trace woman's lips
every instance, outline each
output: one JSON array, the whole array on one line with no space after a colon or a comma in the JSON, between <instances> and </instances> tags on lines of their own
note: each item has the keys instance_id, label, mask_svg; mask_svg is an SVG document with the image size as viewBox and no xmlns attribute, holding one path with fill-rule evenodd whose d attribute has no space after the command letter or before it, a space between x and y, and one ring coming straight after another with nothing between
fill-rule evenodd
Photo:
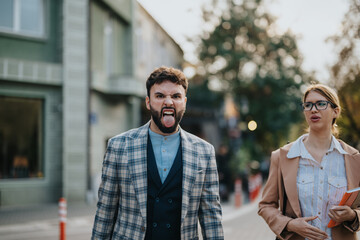
<instances>
[{"instance_id":1,"label":"woman's lips","mask_svg":"<svg viewBox=\"0 0 360 240\"><path fill-rule=\"evenodd\" d=\"M311 118L311 121L316 122L320 120L321 118L319 116L313 115L315 116L311 116L310 120Z\"/></svg>"}]
</instances>

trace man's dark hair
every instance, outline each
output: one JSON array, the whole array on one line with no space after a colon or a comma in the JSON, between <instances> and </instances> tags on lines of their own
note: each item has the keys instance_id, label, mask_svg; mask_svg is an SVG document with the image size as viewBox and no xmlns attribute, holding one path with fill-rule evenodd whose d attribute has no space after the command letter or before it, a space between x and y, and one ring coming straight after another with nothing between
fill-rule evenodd
<instances>
[{"instance_id":1,"label":"man's dark hair","mask_svg":"<svg viewBox=\"0 0 360 240\"><path fill-rule=\"evenodd\" d=\"M147 94L149 98L150 96L150 91L151 87L155 84L160 84L165 81L169 81L176 84L181 85L182 85L185 90L185 94L187 93L188 83L188 81L184 73L178 69L174 69L176 68L162 66L156 69L151 73L146 82Z\"/></svg>"}]
</instances>

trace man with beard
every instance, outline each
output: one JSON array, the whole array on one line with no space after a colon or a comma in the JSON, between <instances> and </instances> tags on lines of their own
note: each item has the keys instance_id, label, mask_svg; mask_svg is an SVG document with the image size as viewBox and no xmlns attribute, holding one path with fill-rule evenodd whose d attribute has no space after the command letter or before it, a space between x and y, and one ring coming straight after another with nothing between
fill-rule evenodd
<instances>
[{"instance_id":1,"label":"man with beard","mask_svg":"<svg viewBox=\"0 0 360 240\"><path fill-rule=\"evenodd\" d=\"M201 227L203 239L224 239L221 221L221 208L219 200L219 186L214 147L203 140L181 129L179 125L186 108L188 82L185 76L180 70L166 67L160 67L152 72L146 83L147 90L146 107L151 113L151 120L142 127L128 131L110 139L104 159L102 174L102 180L99 190L99 200L91 239L129 239L162 240L179 240L198 239L198 220Z\"/></svg>"}]
</instances>

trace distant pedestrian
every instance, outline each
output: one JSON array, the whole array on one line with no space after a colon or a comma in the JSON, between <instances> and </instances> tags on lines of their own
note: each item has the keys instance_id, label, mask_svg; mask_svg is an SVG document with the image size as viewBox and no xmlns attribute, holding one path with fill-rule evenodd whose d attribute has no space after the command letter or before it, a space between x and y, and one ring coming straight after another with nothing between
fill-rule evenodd
<instances>
[{"instance_id":1,"label":"distant pedestrian","mask_svg":"<svg viewBox=\"0 0 360 240\"><path fill-rule=\"evenodd\" d=\"M230 152L228 148L225 144L221 144L216 154L216 158L218 170L219 180L219 185L220 189L219 190L221 199L223 202L227 202L229 200L229 196L232 188L233 182L232 175L229 164L230 160Z\"/></svg>"},{"instance_id":2,"label":"distant pedestrian","mask_svg":"<svg viewBox=\"0 0 360 240\"><path fill-rule=\"evenodd\" d=\"M332 89L320 83L309 87L304 94L302 106L305 118L309 128L309 132L291 143L273 152L271 156L269 176L263 192L263 197L259 205L259 213L279 239L315 239L351 240L357 239L355 231L359 231L360 208L354 210L347 206L337 206L346 190L359 187L360 181L360 156L359 152L342 141L335 138L338 132L336 122L341 112L341 108L337 93ZM341 224L333 228L326 228L331 218Z\"/></svg>"},{"instance_id":3,"label":"distant pedestrian","mask_svg":"<svg viewBox=\"0 0 360 240\"><path fill-rule=\"evenodd\" d=\"M102 181L99 190L99 200L91 239L173 240L199 239L198 222L201 226L203 239L224 240L221 218L222 212L220 204L218 175L217 170L214 147L203 140L181 129L179 125L186 108L188 82L185 76L180 70L166 67L160 67L151 73L146 83L147 90L146 107L151 113L151 120L142 127L128 131L109 140L103 164Z\"/></svg>"}]
</instances>

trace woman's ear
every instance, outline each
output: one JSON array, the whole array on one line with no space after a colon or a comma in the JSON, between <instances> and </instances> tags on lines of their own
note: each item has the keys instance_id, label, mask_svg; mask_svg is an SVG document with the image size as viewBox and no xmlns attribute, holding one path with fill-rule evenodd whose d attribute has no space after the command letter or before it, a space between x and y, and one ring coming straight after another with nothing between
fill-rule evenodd
<instances>
[{"instance_id":1,"label":"woman's ear","mask_svg":"<svg viewBox=\"0 0 360 240\"><path fill-rule=\"evenodd\" d=\"M336 117L336 120L339 116L339 112L340 112L338 107L337 107L333 109L333 115L335 119Z\"/></svg>"}]
</instances>

